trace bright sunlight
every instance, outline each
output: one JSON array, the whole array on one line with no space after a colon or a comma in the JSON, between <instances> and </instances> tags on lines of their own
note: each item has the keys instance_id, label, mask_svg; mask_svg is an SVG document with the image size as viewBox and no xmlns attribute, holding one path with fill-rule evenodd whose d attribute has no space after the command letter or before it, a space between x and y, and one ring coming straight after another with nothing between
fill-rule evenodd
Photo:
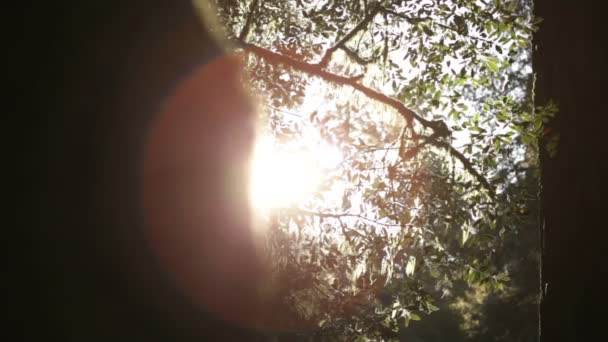
<instances>
[{"instance_id":1,"label":"bright sunlight","mask_svg":"<svg viewBox=\"0 0 608 342\"><path fill-rule=\"evenodd\" d=\"M338 166L342 159L342 155L336 147L321 143L312 137L306 138L290 143L282 143L274 141L268 137L260 137L257 142L254 151L251 169L250 187L251 205L256 211L263 211L269 209L291 207L302 203L318 190L327 171Z\"/></svg>"}]
</instances>

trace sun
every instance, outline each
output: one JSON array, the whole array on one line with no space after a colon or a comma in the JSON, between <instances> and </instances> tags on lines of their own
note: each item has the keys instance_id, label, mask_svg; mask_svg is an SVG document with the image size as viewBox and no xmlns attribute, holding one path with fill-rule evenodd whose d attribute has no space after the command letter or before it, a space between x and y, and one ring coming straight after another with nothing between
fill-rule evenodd
<instances>
[{"instance_id":1,"label":"sun","mask_svg":"<svg viewBox=\"0 0 608 342\"><path fill-rule=\"evenodd\" d=\"M338 166L342 160L342 153L334 146L320 142L313 138L305 138L289 143L280 143L267 136L257 138L250 169L250 206L258 213L272 209L292 207L300 205L312 196L317 190L329 170Z\"/></svg>"}]
</instances>

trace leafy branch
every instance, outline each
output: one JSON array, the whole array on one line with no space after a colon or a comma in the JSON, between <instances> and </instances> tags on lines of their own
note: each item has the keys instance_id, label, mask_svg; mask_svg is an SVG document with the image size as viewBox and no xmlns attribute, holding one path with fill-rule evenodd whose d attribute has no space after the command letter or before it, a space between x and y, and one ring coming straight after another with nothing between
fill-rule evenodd
<instances>
[{"instance_id":1,"label":"leafy branch","mask_svg":"<svg viewBox=\"0 0 608 342\"><path fill-rule=\"evenodd\" d=\"M415 25L427 21L431 21L431 18L414 18L387 8L382 9L383 12L394 16L403 19L410 24ZM439 23L436 21L432 21L434 25L436 25L443 28L454 32L458 34L471 39L480 41L488 43L494 43L487 39L481 37L473 36L467 34L456 28L443 24Z\"/></svg>"},{"instance_id":2,"label":"leafy branch","mask_svg":"<svg viewBox=\"0 0 608 342\"><path fill-rule=\"evenodd\" d=\"M390 227L401 227L401 224L395 224L382 222L360 215L356 214L344 213L335 213L319 212L301 209L291 209L288 211L292 214L298 214L312 216L317 216L323 218L333 218L340 219L349 217L359 219L366 222L383 226Z\"/></svg>"},{"instance_id":3,"label":"leafy branch","mask_svg":"<svg viewBox=\"0 0 608 342\"><path fill-rule=\"evenodd\" d=\"M374 59L366 59L362 57L355 51L351 49L346 46L342 46L341 48L346 54L349 57L359 64L364 66L374 61L372 60Z\"/></svg>"},{"instance_id":4,"label":"leafy branch","mask_svg":"<svg viewBox=\"0 0 608 342\"><path fill-rule=\"evenodd\" d=\"M469 159L456 149L445 141L435 140L431 140L430 143L437 147L447 150L450 154L460 161L463 166L470 174L474 176L477 181L489 192L491 198L495 200L495 192L493 187L489 183L486 178L477 171Z\"/></svg>"},{"instance_id":5,"label":"leafy branch","mask_svg":"<svg viewBox=\"0 0 608 342\"><path fill-rule=\"evenodd\" d=\"M371 99L393 108L410 124L415 121L424 127L432 131L430 142L434 145L443 149L460 161L468 172L476 178L480 183L490 194L493 199L494 195L494 189L480 172L476 170L472 163L460 152L450 145L432 136L439 137L445 136L445 130L447 126L443 121L434 121L428 120L406 106L400 101L361 84L358 77L349 77L340 75L324 70L320 64L313 64L294 59L258 46L244 42L240 45L246 49L246 52L251 53L259 57L263 58L266 62L277 65L283 65L308 74L320 77L325 80L340 85L349 86Z\"/></svg>"}]
</instances>

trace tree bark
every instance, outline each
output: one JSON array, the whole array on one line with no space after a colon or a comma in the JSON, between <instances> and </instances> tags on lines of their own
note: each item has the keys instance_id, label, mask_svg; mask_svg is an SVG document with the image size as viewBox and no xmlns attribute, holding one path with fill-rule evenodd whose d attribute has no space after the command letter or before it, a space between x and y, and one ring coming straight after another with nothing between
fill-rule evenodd
<instances>
[{"instance_id":1,"label":"tree bark","mask_svg":"<svg viewBox=\"0 0 608 342\"><path fill-rule=\"evenodd\" d=\"M601 30L606 15L597 1L576 1L536 0L535 14L545 19L535 37L534 68L537 75L535 98L536 106L545 105L549 99L555 100L560 108L557 118L550 124L559 135L558 153L555 158L550 158L545 150L541 150L542 176L542 221L540 225L543 255L541 280L542 298L540 311L541 325L541 341L585 341L605 331L604 283L601 279L606 273L605 247L607 234L605 221L600 207L605 198L599 190L607 171L601 165L605 156L601 119L607 115L605 99L607 53L604 35ZM552 134L541 139L541 145L558 136Z\"/></svg>"}]
</instances>

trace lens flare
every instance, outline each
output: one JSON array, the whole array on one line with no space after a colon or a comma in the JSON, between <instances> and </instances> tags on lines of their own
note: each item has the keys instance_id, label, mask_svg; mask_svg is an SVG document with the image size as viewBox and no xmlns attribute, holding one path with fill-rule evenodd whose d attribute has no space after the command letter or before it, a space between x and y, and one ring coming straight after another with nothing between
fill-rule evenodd
<instances>
[{"instance_id":1,"label":"lens flare","mask_svg":"<svg viewBox=\"0 0 608 342\"><path fill-rule=\"evenodd\" d=\"M304 139L296 143L282 145L267 137L262 137L257 141L254 151L251 168L250 183L250 203L256 213L270 209L296 206L304 202L317 191L328 169L335 168L342 160L342 155L336 147L327 144L315 143L313 138Z\"/></svg>"}]
</instances>

